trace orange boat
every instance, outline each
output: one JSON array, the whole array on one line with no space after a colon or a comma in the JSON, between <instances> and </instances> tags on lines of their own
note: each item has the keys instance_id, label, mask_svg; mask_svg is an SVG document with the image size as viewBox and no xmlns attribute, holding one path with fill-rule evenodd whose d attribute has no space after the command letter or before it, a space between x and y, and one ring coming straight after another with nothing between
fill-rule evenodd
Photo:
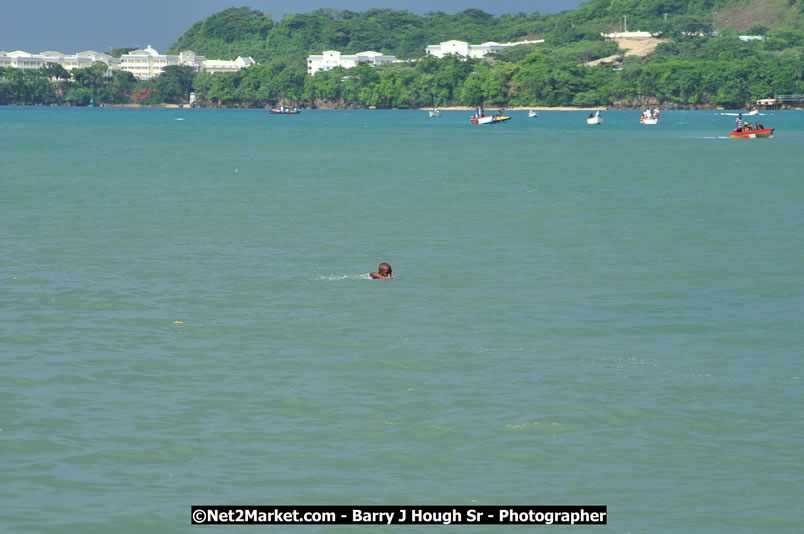
<instances>
[{"instance_id":1,"label":"orange boat","mask_svg":"<svg viewBox=\"0 0 804 534\"><path fill-rule=\"evenodd\" d=\"M772 138L774 130L773 128L764 128L759 130L739 131L732 131L729 136L733 139L743 139L766 138Z\"/></svg>"}]
</instances>

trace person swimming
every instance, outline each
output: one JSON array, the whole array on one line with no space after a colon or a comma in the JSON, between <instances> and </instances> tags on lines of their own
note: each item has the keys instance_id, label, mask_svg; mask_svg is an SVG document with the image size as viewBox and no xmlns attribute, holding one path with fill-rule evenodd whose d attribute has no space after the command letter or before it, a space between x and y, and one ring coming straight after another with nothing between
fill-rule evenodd
<instances>
[{"instance_id":1,"label":"person swimming","mask_svg":"<svg viewBox=\"0 0 804 534\"><path fill-rule=\"evenodd\" d=\"M392 278L392 269L390 264L384 262L379 264L378 269L379 272L371 272L369 276L373 279L388 279Z\"/></svg>"}]
</instances>

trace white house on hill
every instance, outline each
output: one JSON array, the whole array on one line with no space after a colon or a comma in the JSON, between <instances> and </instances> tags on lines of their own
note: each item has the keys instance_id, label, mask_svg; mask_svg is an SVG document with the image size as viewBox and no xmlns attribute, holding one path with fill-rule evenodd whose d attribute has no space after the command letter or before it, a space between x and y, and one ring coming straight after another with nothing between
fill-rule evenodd
<instances>
[{"instance_id":1,"label":"white house on hill","mask_svg":"<svg viewBox=\"0 0 804 534\"><path fill-rule=\"evenodd\" d=\"M396 61L395 57L372 51L367 51L352 55L343 55L338 51L325 51L320 55L311 55L307 57L308 70L308 74L313 75L319 71L327 71L336 67L351 68L363 63L369 64L373 66L389 63Z\"/></svg>"},{"instance_id":2,"label":"white house on hill","mask_svg":"<svg viewBox=\"0 0 804 534\"><path fill-rule=\"evenodd\" d=\"M626 31L622 32L616 32L607 34L601 33L601 36L605 39L609 40L622 39L647 39L658 36L657 34L653 34L649 32L641 31Z\"/></svg>"},{"instance_id":3,"label":"white house on hill","mask_svg":"<svg viewBox=\"0 0 804 534\"><path fill-rule=\"evenodd\" d=\"M201 67L201 72L217 73L234 72L244 68L248 68L256 63L251 57L244 58L239 56L236 60L232 61L222 60L205 60Z\"/></svg>"},{"instance_id":4,"label":"white house on hill","mask_svg":"<svg viewBox=\"0 0 804 534\"><path fill-rule=\"evenodd\" d=\"M508 47L521 45L543 43L545 40L537 40L508 43L485 42L479 45L471 45L466 42L457 40L449 40L436 45L430 45L425 48L426 54L441 58L451 54L465 57L480 58L490 54L496 53Z\"/></svg>"}]
</instances>

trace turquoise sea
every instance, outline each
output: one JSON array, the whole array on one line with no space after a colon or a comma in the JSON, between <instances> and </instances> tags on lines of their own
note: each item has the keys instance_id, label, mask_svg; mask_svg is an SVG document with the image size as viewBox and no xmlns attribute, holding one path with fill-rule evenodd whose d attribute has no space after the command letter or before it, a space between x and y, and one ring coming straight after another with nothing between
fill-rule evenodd
<instances>
[{"instance_id":1,"label":"turquoise sea","mask_svg":"<svg viewBox=\"0 0 804 534\"><path fill-rule=\"evenodd\" d=\"M304 111L300 116L271 116L266 110L3 108L0 121L0 531L32 533L234 532L235 527L191 526L190 505L607 505L608 526L539 527L567 532L732 533L801 532L801 489L804 478L804 111L768 111L758 120L777 131L771 140L728 140L735 118L715 111L664 111L659 126L640 126L639 111L605 111L602 126L586 126L587 112L542 111L538 119L516 110L505 126L472 126L465 111L446 111L437 119L422 111ZM257 526L239 529L278 532L526 532L535 527ZM392 264L395 280L368 280L380 261Z\"/></svg>"}]
</instances>

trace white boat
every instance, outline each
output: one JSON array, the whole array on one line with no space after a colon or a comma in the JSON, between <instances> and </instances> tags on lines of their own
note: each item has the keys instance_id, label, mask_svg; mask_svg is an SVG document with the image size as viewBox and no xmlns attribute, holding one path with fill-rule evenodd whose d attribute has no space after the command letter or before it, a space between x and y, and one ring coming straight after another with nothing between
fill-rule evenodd
<instances>
[{"instance_id":1,"label":"white boat","mask_svg":"<svg viewBox=\"0 0 804 534\"><path fill-rule=\"evenodd\" d=\"M597 117L593 117L587 118L587 124L592 125L602 124L603 120L602 116L595 116Z\"/></svg>"},{"instance_id":2,"label":"white boat","mask_svg":"<svg viewBox=\"0 0 804 534\"><path fill-rule=\"evenodd\" d=\"M440 117L441 115L441 114L440 110L436 109L433 109L429 111L429 116L432 117Z\"/></svg>"},{"instance_id":3,"label":"white boat","mask_svg":"<svg viewBox=\"0 0 804 534\"><path fill-rule=\"evenodd\" d=\"M641 114L640 123L648 125L654 125L658 124L660 117L660 109L656 108L652 110L648 109Z\"/></svg>"},{"instance_id":4,"label":"white boat","mask_svg":"<svg viewBox=\"0 0 804 534\"><path fill-rule=\"evenodd\" d=\"M533 110L529 110L528 115L529 118L539 117L539 113L537 111Z\"/></svg>"},{"instance_id":5,"label":"white boat","mask_svg":"<svg viewBox=\"0 0 804 534\"><path fill-rule=\"evenodd\" d=\"M762 113L761 113L757 110L753 110L743 113L721 112L720 113L721 116L740 116L738 115L749 116L760 115L764 116L766 114Z\"/></svg>"},{"instance_id":6,"label":"white boat","mask_svg":"<svg viewBox=\"0 0 804 534\"><path fill-rule=\"evenodd\" d=\"M501 115L483 116L479 116L474 115L470 117L470 121L474 124L493 124L504 123L508 122L512 118L509 116Z\"/></svg>"}]
</instances>

